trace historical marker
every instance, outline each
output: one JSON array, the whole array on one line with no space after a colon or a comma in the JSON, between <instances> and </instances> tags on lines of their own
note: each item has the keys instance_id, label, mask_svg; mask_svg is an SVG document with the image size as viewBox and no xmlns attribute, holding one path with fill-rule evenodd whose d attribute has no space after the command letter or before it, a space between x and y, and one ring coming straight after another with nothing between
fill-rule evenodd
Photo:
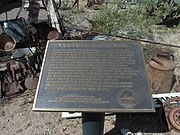
<instances>
[{"instance_id":1,"label":"historical marker","mask_svg":"<svg viewBox=\"0 0 180 135\"><path fill-rule=\"evenodd\" d=\"M33 110L38 111L60 111L93 112L152 112L154 109L145 67L144 59L141 46L139 42L121 41L82 41L49 41L47 44L43 65L37 90Z\"/></svg>"}]
</instances>

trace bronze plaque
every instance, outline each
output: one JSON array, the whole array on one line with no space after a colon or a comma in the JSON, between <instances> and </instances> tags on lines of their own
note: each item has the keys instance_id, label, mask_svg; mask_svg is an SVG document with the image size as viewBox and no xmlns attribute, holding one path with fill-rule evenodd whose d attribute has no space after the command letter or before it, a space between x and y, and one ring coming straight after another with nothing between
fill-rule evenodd
<instances>
[{"instance_id":1,"label":"bronze plaque","mask_svg":"<svg viewBox=\"0 0 180 135\"><path fill-rule=\"evenodd\" d=\"M152 112L154 109L148 81L145 66L141 45L139 42L121 41L51 41L47 43L47 45L42 68L37 90L33 110L38 111L60 111L93 112Z\"/></svg>"}]
</instances>

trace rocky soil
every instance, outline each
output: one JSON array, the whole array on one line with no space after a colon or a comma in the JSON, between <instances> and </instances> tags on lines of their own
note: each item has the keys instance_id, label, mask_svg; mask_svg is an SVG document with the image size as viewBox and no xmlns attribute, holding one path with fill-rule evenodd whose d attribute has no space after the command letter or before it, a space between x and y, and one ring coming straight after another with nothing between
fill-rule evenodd
<instances>
[{"instance_id":1,"label":"rocky soil","mask_svg":"<svg viewBox=\"0 0 180 135\"><path fill-rule=\"evenodd\" d=\"M27 91L23 94L20 95L20 96L8 99L2 99L0 103L0 135L82 135L82 121L80 117L73 118L69 119L61 117L63 113L59 112L32 112L32 108L34 97L35 90L31 91ZM134 133L140 135L139 132L145 135L176 135L180 134L175 132L167 132L163 130L159 122L158 115L157 113L142 113L132 114L121 113L117 114L110 114L105 117L104 131L105 135L121 135L121 129L128 129Z\"/></svg>"}]
</instances>

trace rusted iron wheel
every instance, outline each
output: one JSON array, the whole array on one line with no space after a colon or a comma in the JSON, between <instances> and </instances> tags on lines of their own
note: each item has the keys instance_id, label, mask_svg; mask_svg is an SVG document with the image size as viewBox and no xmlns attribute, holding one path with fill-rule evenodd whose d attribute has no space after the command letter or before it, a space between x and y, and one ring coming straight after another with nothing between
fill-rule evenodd
<instances>
[{"instance_id":1,"label":"rusted iron wheel","mask_svg":"<svg viewBox=\"0 0 180 135\"><path fill-rule=\"evenodd\" d=\"M176 108L174 107L180 106L180 97L174 97L169 99L163 103L164 112L167 113L169 113L171 109Z\"/></svg>"},{"instance_id":2,"label":"rusted iron wheel","mask_svg":"<svg viewBox=\"0 0 180 135\"><path fill-rule=\"evenodd\" d=\"M176 107L179 107L180 105L180 97L174 97L172 98L171 98L167 100L164 102L159 110L159 112L160 122L163 128L167 131L172 128L170 123L169 120L170 111Z\"/></svg>"},{"instance_id":3,"label":"rusted iron wheel","mask_svg":"<svg viewBox=\"0 0 180 135\"><path fill-rule=\"evenodd\" d=\"M174 128L180 132L180 106L174 108L170 111L169 116L169 121L173 128Z\"/></svg>"}]
</instances>

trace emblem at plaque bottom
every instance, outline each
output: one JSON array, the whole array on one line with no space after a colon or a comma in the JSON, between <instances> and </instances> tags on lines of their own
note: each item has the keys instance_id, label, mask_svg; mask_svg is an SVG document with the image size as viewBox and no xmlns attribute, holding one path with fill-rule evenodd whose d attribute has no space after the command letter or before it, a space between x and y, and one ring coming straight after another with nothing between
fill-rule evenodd
<instances>
[{"instance_id":1,"label":"emblem at plaque bottom","mask_svg":"<svg viewBox=\"0 0 180 135\"><path fill-rule=\"evenodd\" d=\"M128 90L121 90L123 91L119 91L117 97L118 103L126 109L130 109L134 107L137 103L137 95L134 91Z\"/></svg>"}]
</instances>

